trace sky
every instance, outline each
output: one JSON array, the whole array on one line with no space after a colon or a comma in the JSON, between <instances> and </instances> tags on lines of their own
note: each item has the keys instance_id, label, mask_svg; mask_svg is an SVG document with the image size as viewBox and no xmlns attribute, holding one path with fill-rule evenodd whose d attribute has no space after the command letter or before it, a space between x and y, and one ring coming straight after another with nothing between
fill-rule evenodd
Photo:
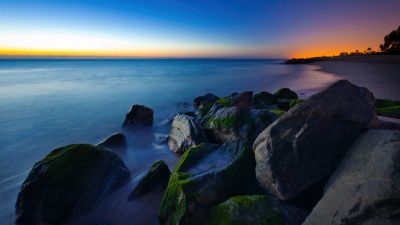
<instances>
[{"instance_id":1,"label":"sky","mask_svg":"<svg viewBox=\"0 0 400 225\"><path fill-rule=\"evenodd\" d=\"M345 51L364 50L370 47L377 51L385 35L400 25L400 0L266 0L262 1L254 0L173 0L163 1L147 0L143 1L123 0L106 1L102 0L63 1L57 0L0 0L0 56L75 56L140 57L184 57L281 58L304 57L327 55L334 55Z\"/></svg>"}]
</instances>

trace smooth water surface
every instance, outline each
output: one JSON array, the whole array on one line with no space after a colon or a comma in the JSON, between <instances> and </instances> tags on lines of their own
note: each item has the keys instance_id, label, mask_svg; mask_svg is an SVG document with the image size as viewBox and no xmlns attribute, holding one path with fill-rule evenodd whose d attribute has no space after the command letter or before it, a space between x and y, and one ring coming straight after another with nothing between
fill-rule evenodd
<instances>
[{"instance_id":1,"label":"smooth water surface","mask_svg":"<svg viewBox=\"0 0 400 225\"><path fill-rule=\"evenodd\" d=\"M143 104L154 109L155 113L154 135L158 136L168 134L168 125L165 121L168 116L177 111L188 110L193 98L209 92L222 96L235 92L250 90L257 92L264 90L272 92L281 87L288 87L298 92L304 98L341 77L317 71L318 67L307 65L285 65L276 60L149 60L0 60L0 224L14 224L14 207L19 188L34 164L56 147L72 143L96 143L115 132L119 132L125 115L132 104ZM143 140L137 133L137 140L131 139L128 151L120 155L132 172L133 181L98 207L97 209L72 224L94 224L103 223L116 225L131 224L156 224L156 209L161 195L156 193L132 202L127 202L126 198L134 184L154 160L164 159L172 169L178 157L171 153L165 145L159 145L151 139L148 143L138 143Z\"/></svg>"}]
</instances>

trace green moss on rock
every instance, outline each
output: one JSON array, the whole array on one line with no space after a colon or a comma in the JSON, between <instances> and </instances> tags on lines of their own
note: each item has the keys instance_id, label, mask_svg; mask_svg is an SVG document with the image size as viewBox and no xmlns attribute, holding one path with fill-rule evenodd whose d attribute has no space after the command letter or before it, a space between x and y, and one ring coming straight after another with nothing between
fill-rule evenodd
<instances>
[{"instance_id":1,"label":"green moss on rock","mask_svg":"<svg viewBox=\"0 0 400 225\"><path fill-rule=\"evenodd\" d=\"M400 118L400 102L386 99L377 99L375 105L377 114L381 116L391 117L396 118Z\"/></svg>"},{"instance_id":2,"label":"green moss on rock","mask_svg":"<svg viewBox=\"0 0 400 225\"><path fill-rule=\"evenodd\" d=\"M253 103L254 107L260 109L265 108L276 103L276 96L275 96L272 94L264 91L259 93L258 93L253 96Z\"/></svg>"},{"instance_id":3,"label":"green moss on rock","mask_svg":"<svg viewBox=\"0 0 400 225\"><path fill-rule=\"evenodd\" d=\"M166 192L161 202L158 219L161 224L173 225L184 224L200 224L203 219L206 212L209 208L219 202L226 200L227 198L241 193L245 187L246 181L254 171L254 156L250 148L241 141L238 141L233 143L221 146L201 144L193 148L189 149L183 154L171 175ZM221 165L218 160L219 153L229 158L228 162ZM216 162L210 163L206 162L213 159Z\"/></svg>"},{"instance_id":4,"label":"green moss on rock","mask_svg":"<svg viewBox=\"0 0 400 225\"><path fill-rule=\"evenodd\" d=\"M286 112L286 111L278 109L273 109L269 110L269 111L279 117L285 114Z\"/></svg>"},{"instance_id":5,"label":"green moss on rock","mask_svg":"<svg viewBox=\"0 0 400 225\"><path fill-rule=\"evenodd\" d=\"M298 104L302 103L304 100L300 99L294 99L290 100L289 104L289 108L291 108L297 105Z\"/></svg>"},{"instance_id":6,"label":"green moss on rock","mask_svg":"<svg viewBox=\"0 0 400 225\"><path fill-rule=\"evenodd\" d=\"M234 102L232 98L233 97L228 97L230 96L221 98L219 100L215 101L220 104L224 107L229 107L233 106Z\"/></svg>"},{"instance_id":7,"label":"green moss on rock","mask_svg":"<svg viewBox=\"0 0 400 225\"><path fill-rule=\"evenodd\" d=\"M238 196L230 198L226 201L215 206L209 211L206 222L203 224L212 225L251 225L255 224L260 225L283 225L284 223L282 216L279 210L273 206L271 202L266 195L248 195L246 196Z\"/></svg>"}]
</instances>

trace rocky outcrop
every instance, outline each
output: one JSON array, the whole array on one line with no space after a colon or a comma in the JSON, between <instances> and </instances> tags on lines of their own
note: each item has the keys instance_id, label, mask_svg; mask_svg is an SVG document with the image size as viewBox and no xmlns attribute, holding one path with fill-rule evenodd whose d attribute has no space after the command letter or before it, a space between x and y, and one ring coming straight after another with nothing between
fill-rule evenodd
<instances>
[{"instance_id":1,"label":"rocky outcrop","mask_svg":"<svg viewBox=\"0 0 400 225\"><path fill-rule=\"evenodd\" d=\"M126 129L141 127L147 126L151 126L153 123L153 110L145 106L141 105L133 105L130 110L126 115L125 119L123 123L123 128Z\"/></svg>"},{"instance_id":2,"label":"rocky outcrop","mask_svg":"<svg viewBox=\"0 0 400 225\"><path fill-rule=\"evenodd\" d=\"M211 107L219 98L219 97L211 93L208 93L202 96L196 97L193 101L193 107L196 109L198 109L201 105L206 106L207 106Z\"/></svg>"},{"instance_id":3,"label":"rocky outcrop","mask_svg":"<svg viewBox=\"0 0 400 225\"><path fill-rule=\"evenodd\" d=\"M276 103L276 96L270 93L264 91L259 93L258 93L253 96L253 103L255 108L260 109L264 109Z\"/></svg>"},{"instance_id":4,"label":"rocky outcrop","mask_svg":"<svg viewBox=\"0 0 400 225\"><path fill-rule=\"evenodd\" d=\"M234 97L234 102L237 107L242 110L246 110L250 108L253 104L253 98L252 100L253 94L253 92L251 91L246 91L248 92L243 92Z\"/></svg>"},{"instance_id":5,"label":"rocky outcrop","mask_svg":"<svg viewBox=\"0 0 400 225\"><path fill-rule=\"evenodd\" d=\"M209 144L202 144L186 151L180 159L170 177L167 189L162 200L159 212L159 220L160 224L174 225L179 224L185 225L186 224L196 225L202 223L208 209L219 202L223 201L230 197L242 194L249 180L254 172L254 159L251 150L245 145L243 141L237 141L229 144L225 144L221 146Z\"/></svg>"},{"instance_id":6,"label":"rocky outcrop","mask_svg":"<svg viewBox=\"0 0 400 225\"><path fill-rule=\"evenodd\" d=\"M114 153L104 148L86 144L75 144L59 148L54 150L43 159L35 164L33 168L24 182L18 195L16 206L16 224L21 225L59 225L91 209L100 201L127 182L130 177L130 172L119 157Z\"/></svg>"},{"instance_id":7,"label":"rocky outcrop","mask_svg":"<svg viewBox=\"0 0 400 225\"><path fill-rule=\"evenodd\" d=\"M154 162L147 173L144 176L133 190L129 196L128 199L129 201L139 197L152 191L158 188L159 189L164 190L168 184L168 180L170 176L170 171L168 167L163 160L159 160L155 162Z\"/></svg>"},{"instance_id":8,"label":"rocky outcrop","mask_svg":"<svg viewBox=\"0 0 400 225\"><path fill-rule=\"evenodd\" d=\"M361 136L347 153L339 167L329 181L325 189L326 191L323 197L315 207L303 225L354 225L358 224L373 225L391 225L400 224L400 131L378 130L369 130Z\"/></svg>"},{"instance_id":9,"label":"rocky outcrop","mask_svg":"<svg viewBox=\"0 0 400 225\"><path fill-rule=\"evenodd\" d=\"M231 107L223 107L216 111L214 115L208 115L208 119L204 122L203 126L206 135L209 140L214 143L222 143L231 142L238 139L248 139L254 129L255 125L250 115L247 110L242 110L236 106Z\"/></svg>"},{"instance_id":10,"label":"rocky outcrop","mask_svg":"<svg viewBox=\"0 0 400 225\"><path fill-rule=\"evenodd\" d=\"M374 123L376 116L374 109L374 97L367 89L356 86L345 80L340 80L323 91L314 95L309 99L291 109L262 132L255 141L253 148L257 162L256 171L257 179L262 187L279 198L285 200L290 199L331 173L335 170L344 154L357 137Z\"/></svg>"},{"instance_id":11,"label":"rocky outcrop","mask_svg":"<svg viewBox=\"0 0 400 225\"><path fill-rule=\"evenodd\" d=\"M274 93L274 95L276 98L277 99L297 99L298 97L298 95L293 91L288 88L282 88L280 89Z\"/></svg>"},{"instance_id":12,"label":"rocky outcrop","mask_svg":"<svg viewBox=\"0 0 400 225\"><path fill-rule=\"evenodd\" d=\"M205 141L205 137L199 125L196 120L196 118L182 114L181 114L174 117L172 124L170 133L168 143L170 150L176 153L183 153L187 149L195 146Z\"/></svg>"},{"instance_id":13,"label":"rocky outcrop","mask_svg":"<svg viewBox=\"0 0 400 225\"><path fill-rule=\"evenodd\" d=\"M125 135L121 133L115 133L99 143L99 144L96 145L103 147L108 148L115 151L125 151L127 148L127 141Z\"/></svg>"},{"instance_id":14,"label":"rocky outcrop","mask_svg":"<svg viewBox=\"0 0 400 225\"><path fill-rule=\"evenodd\" d=\"M212 225L280 225L285 225L281 213L278 208L274 206L272 202L267 196L263 195L248 195L246 196L238 196L230 198L228 200L213 207L208 214L206 225Z\"/></svg>"}]
</instances>

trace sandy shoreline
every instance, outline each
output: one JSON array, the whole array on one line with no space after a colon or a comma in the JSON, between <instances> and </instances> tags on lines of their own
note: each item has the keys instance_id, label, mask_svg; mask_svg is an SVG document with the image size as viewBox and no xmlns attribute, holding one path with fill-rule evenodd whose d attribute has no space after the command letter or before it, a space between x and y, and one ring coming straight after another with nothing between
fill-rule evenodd
<instances>
[{"instance_id":1,"label":"sandy shoreline","mask_svg":"<svg viewBox=\"0 0 400 225\"><path fill-rule=\"evenodd\" d=\"M358 85L366 87L374 93L375 97L380 98L384 98L396 100L400 100L400 55L394 56L367 56L359 57L337 58L330 60L319 61L311 64L321 66L320 70L328 73L337 75Z\"/></svg>"}]
</instances>

